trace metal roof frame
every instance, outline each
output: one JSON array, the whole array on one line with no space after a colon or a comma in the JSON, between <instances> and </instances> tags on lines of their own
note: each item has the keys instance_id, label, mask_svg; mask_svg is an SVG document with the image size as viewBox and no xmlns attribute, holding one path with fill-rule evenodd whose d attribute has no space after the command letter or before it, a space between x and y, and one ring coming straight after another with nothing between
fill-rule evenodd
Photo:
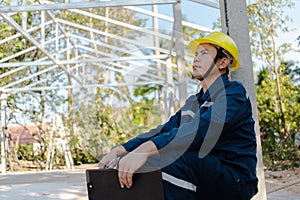
<instances>
[{"instance_id":1,"label":"metal roof frame","mask_svg":"<svg viewBox=\"0 0 300 200\"><path fill-rule=\"evenodd\" d=\"M1 44L19 37L22 35L35 45L33 46L0 60L0 68L14 67L20 67L17 69L11 70L11 71L1 75L1 77L11 74L33 64L37 66L42 65L56 65L60 67L83 87L84 87L79 79L75 76L71 74L65 65L82 63L103 62L112 62L111 58L90 59L78 60L59 60L45 49L44 46L60 39L75 38L87 41L92 42L96 45L101 45L102 47L106 47L116 51L133 54L124 48L117 47L97 41L92 41L92 39L86 39L72 33L66 33L62 27L65 24L83 30L103 35L107 37L112 37L116 39L150 49L157 50L166 55L167 56L159 56L157 61L165 63L165 59L169 56L176 56L176 52L165 49L153 47L150 47L139 42L97 30L92 28L54 17L54 16L51 12L55 6L52 2L44 1L51 4L43 5L40 8L35 5L17 6L1 7L0 9L2 18L6 20L10 24L20 32L15 35L0 41ZM11 13L7 12L16 12L22 10L46 10L51 19L27 30L25 30L10 17ZM157 37L171 41L173 36L167 35L154 31L128 24L91 13L83 10L75 9L71 9L70 12L73 12L99 20L114 24ZM38 42L29 34L45 26L50 25L55 23L62 32L62 35L47 41ZM24 62L18 63L9 63L7 61L13 58L36 49L37 48L44 52L47 57L45 61ZM138 12L142 12L149 15L157 17L174 23L174 18L159 14L140 8L132 6L136 4L140 5L142 1L129 1L126 5L132 5L130 6L125 6L125 8ZM210 29L196 25L183 21L183 24L190 26L204 32L211 31ZM4 87L0 88L0 90L8 92L16 89L19 91L23 90L19 88L14 88L8 89L9 86L12 86L16 84L9 84ZM73 48L84 49L89 48L75 44L70 39ZM76 8L77 4L69 3L70 5L65 5L60 9L66 9L70 7ZM176 1L152 1L155 3L173 3ZM20 80L24 81L39 74L36 74ZM100 2L99 6L106 6L108 2ZM58 53L69 51L67 49L63 51L59 51ZM151 4L151 2L147 1L145 4ZM105 53L98 51L100 55ZM139 59L146 59L143 56ZM119 58L119 60L124 60L124 58ZM119 3L119 1L115 1L115 3ZM91 3L87 3L89 7ZM18 84L22 81L18 80ZM183 43L187 45L187 42ZM149 58L155 58L150 56ZM190 61L190 58L186 59ZM129 60L133 58L128 58Z\"/></svg>"}]
</instances>

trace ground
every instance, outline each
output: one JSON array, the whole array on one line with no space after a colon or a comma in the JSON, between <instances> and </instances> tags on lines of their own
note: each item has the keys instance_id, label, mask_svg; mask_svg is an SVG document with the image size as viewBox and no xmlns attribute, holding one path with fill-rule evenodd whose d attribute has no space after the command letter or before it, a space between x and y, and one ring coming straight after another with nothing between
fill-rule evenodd
<instances>
[{"instance_id":1,"label":"ground","mask_svg":"<svg viewBox=\"0 0 300 200\"><path fill-rule=\"evenodd\" d=\"M31 200L35 199L50 200L88 200L85 179L85 168L95 168L97 165L85 165L72 170L61 170L41 172L9 173L5 175L0 175L0 200ZM279 171L265 171L265 179L267 191L275 191L271 193L268 193L267 198L269 200L300 200L300 167L299 169ZM284 189L276 191L279 187ZM285 187L289 185L292 186Z\"/></svg>"},{"instance_id":2,"label":"ground","mask_svg":"<svg viewBox=\"0 0 300 200\"><path fill-rule=\"evenodd\" d=\"M286 170L278 171L272 171L266 170L265 173L265 178L267 194L268 199L273 200L300 200L300 168L295 169Z\"/></svg>"}]
</instances>

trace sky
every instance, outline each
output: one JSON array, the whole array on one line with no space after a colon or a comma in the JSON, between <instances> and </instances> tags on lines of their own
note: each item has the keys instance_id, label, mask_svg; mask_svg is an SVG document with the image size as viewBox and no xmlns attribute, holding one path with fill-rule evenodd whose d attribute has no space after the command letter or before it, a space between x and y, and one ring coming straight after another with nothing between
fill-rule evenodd
<instances>
[{"instance_id":1,"label":"sky","mask_svg":"<svg viewBox=\"0 0 300 200\"><path fill-rule=\"evenodd\" d=\"M213 28L213 23L217 21L220 16L220 11L217 9L202 5L198 3L193 2L189 0L182 0L182 10L183 18L187 19L190 22L203 26L210 28ZM297 39L300 35L300 0L292 0L295 4L294 8L288 8L284 9L285 14L292 18L293 22L289 23L288 24L293 31L286 33L278 32L277 44L287 43L291 43L293 48L300 50ZM172 5L159 5L159 13L167 15L172 15ZM300 61L300 52L296 53L295 52L291 52L285 55L286 60L292 59L290 60L296 60ZM172 29L171 24L164 24L165 27ZM255 1L251 0L249 1Z\"/></svg>"},{"instance_id":2,"label":"sky","mask_svg":"<svg viewBox=\"0 0 300 200\"><path fill-rule=\"evenodd\" d=\"M293 22L289 23L290 28L291 28L294 30L288 33L279 33L278 42L280 43L284 42L288 42L291 43L293 48L300 50L300 48L298 45L297 37L299 37L300 35L300 11L299 13L300 7L300 0L293 0L294 4L295 2L295 7L291 9L287 9L285 10L286 14L290 16L292 18ZM288 59L294 59L300 61L300 52L296 53L290 52L292 53L287 54L286 57Z\"/></svg>"},{"instance_id":3,"label":"sky","mask_svg":"<svg viewBox=\"0 0 300 200\"><path fill-rule=\"evenodd\" d=\"M217 21L217 20L220 16L220 12L218 9L207 6L197 3L193 2L190 0L182 0L181 7L182 5L182 12L183 18L188 20L190 22L203 26L210 28L214 27L213 26L213 23ZM159 11L163 14L170 15L170 12L172 12L172 6L170 5L163 5L162 7L161 5ZM168 8L170 9L165 9Z\"/></svg>"}]
</instances>

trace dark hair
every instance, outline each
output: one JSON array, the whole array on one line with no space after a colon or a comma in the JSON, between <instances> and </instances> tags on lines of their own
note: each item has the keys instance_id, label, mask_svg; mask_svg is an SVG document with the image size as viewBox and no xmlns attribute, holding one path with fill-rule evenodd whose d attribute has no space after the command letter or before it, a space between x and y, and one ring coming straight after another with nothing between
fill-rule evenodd
<instances>
[{"instance_id":1,"label":"dark hair","mask_svg":"<svg viewBox=\"0 0 300 200\"><path fill-rule=\"evenodd\" d=\"M227 67L226 69L226 73L229 74L229 68L233 61L233 59L230 53L229 53L224 49L221 47L214 45L216 47L217 51L216 59L217 58L219 59L226 58L230 59L230 63Z\"/></svg>"}]
</instances>

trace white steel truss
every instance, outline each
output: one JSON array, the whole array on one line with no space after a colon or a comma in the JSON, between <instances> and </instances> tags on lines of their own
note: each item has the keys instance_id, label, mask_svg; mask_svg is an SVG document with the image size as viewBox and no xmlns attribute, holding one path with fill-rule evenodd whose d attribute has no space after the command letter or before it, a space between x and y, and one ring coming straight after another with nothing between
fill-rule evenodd
<instances>
[{"instance_id":1,"label":"white steel truss","mask_svg":"<svg viewBox=\"0 0 300 200\"><path fill-rule=\"evenodd\" d=\"M47 1L39 1L44 4L6 6L0 7L0 17L8 23L19 32L18 33L0 41L0 45L13 40L24 37L34 45L0 60L0 68L15 68L1 75L3 77L25 69L33 65L36 66L53 65L52 69L60 68L68 74L82 86L80 87L85 87L79 78L69 69L65 65L77 65L76 69L78 70L78 65L84 63L110 63L118 59L118 61L141 60L145 60L154 59L155 62L166 63L166 59L172 56L177 56L173 48L167 49L151 46L142 42L115 35L73 22L61 19L53 14L53 10L58 9L70 9L69 12L75 13L101 21L130 29L152 37L157 37L171 43L174 39L173 31L168 34L129 24L112 19L108 17L97 15L84 10L76 9L79 8L93 8L97 3L97 7L114 6L124 5L124 1L110 1L88 2L80 3L81 7L76 3L59 4ZM114 46L104 42L94 40L91 38L86 38L64 30L64 26L69 26L79 30L84 30L90 33L101 35L109 38L113 38L131 45L135 45L142 48L160 52L160 55L144 56L136 52L131 52L125 48ZM25 29L22 26L12 19L12 16L18 12L29 11L40 11L41 19L45 19L45 9L50 19L47 21L43 21L35 26ZM136 7L136 5L165 4L178 2L173 0L163 1L126 1L126 9L141 13L167 21L174 23L174 18L153 12L142 8ZM11 62L10 60L27 53L34 51L39 48L46 56L42 59L26 62ZM74 41L85 41L88 45L92 44L102 48L108 48L114 51L135 55L135 57L121 57L115 58L108 54L98 50L94 52L93 47L89 47L85 45L76 44ZM83 50L101 55L101 58L88 58L87 53L84 57L80 56L63 60L58 58L58 54L68 54L69 48L76 49L77 52ZM40 74L41 72L37 74L33 74L22 79L8 84L0 88L1 92L12 92L15 90L22 91L22 87L18 84ZM47 40L43 37L39 41L32 37L33 32L40 31L44 37L45 27L52 25L56 27L56 36ZM212 31L210 29L184 21L182 21L182 25L204 32ZM65 49L58 49L58 41L63 40L69 42L69 46ZM50 52L44 47L55 43L57 52L56 53ZM182 41L183 45L187 45L187 41ZM187 55L185 60L192 60ZM28 85L23 89L28 91ZM41 89L45 87L52 88L49 86L43 86ZM49 71L49 68L43 71L45 72Z\"/></svg>"}]
</instances>

